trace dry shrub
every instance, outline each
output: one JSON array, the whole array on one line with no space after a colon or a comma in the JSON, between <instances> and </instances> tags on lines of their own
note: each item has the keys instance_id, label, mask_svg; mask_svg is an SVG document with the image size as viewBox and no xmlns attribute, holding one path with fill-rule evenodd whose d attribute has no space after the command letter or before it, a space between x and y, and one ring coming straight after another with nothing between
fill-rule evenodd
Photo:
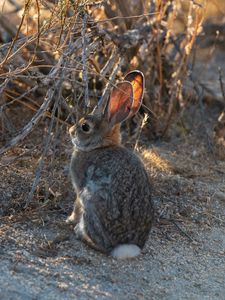
<instances>
[{"instance_id":1,"label":"dry shrub","mask_svg":"<svg viewBox=\"0 0 225 300\"><path fill-rule=\"evenodd\" d=\"M190 56L196 40L201 31L205 11L207 7L203 0L200 4L195 1L172 1L154 0L150 1L140 0L131 0L127 6L126 1L116 0L107 1L55 0L27 0L21 1L11 14L4 13L4 7L0 14L0 106L1 154L5 152L22 141L43 120L47 120L46 134L39 170L51 144L59 138L57 133L59 129L65 130L69 125L75 121L77 111L81 109L87 111L95 104L101 96L107 97L108 89L125 73L133 69L140 69L146 77L146 90L141 113L147 113L150 117L145 132L149 139L155 137L161 137L166 134L178 111L187 104L186 89L184 84L190 70ZM33 186L34 191L40 176L38 175Z\"/></svg>"},{"instance_id":2,"label":"dry shrub","mask_svg":"<svg viewBox=\"0 0 225 300\"><path fill-rule=\"evenodd\" d=\"M26 136L44 115L51 117L47 111L53 104L53 99L58 98L64 114L59 117L62 124L66 119L71 121L71 111L79 105L83 108L91 106L101 95L106 83L113 84L115 77L135 68L142 70L146 78L146 89L143 110L150 114L151 132L155 135L165 135L174 112L178 106L184 105L183 88L183 82L187 74L188 58L193 47L195 39L200 32L204 14L204 4L198 5L191 1L182 12L181 1L145 1L135 0L131 1L129 6L122 1L103 1L97 2L85 1L53 1L27 0L23 9L16 13L17 18L21 17L18 25L10 22L9 15L1 13L1 31L5 32L8 39L13 41L3 43L0 49L1 63L1 89L2 93L1 106L1 119L9 119L8 110L14 103L19 103L35 113L31 124L17 140L2 148L6 150ZM4 137L3 142L15 133L11 133L6 123L1 129ZM185 17L181 26L180 17L185 11ZM25 123L19 124L25 128L27 124L27 119Z\"/></svg>"}]
</instances>

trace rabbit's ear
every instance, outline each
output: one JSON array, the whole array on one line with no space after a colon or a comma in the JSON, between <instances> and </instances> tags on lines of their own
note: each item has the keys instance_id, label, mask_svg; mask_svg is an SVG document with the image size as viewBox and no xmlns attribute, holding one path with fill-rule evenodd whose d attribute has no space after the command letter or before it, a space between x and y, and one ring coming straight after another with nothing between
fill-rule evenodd
<instances>
[{"instance_id":1,"label":"rabbit's ear","mask_svg":"<svg viewBox=\"0 0 225 300\"><path fill-rule=\"evenodd\" d=\"M114 125L123 121L129 116L131 109L133 101L133 90L132 86L130 82L125 81L118 84L113 89L110 95L110 98L108 103L107 114L109 123L113 126Z\"/></svg>"},{"instance_id":2,"label":"rabbit's ear","mask_svg":"<svg viewBox=\"0 0 225 300\"><path fill-rule=\"evenodd\" d=\"M129 116L130 117L137 113L142 103L143 96L144 90L145 81L143 73L137 70L136 70L127 74L124 79L125 80L130 82L133 88L133 92L134 98Z\"/></svg>"}]
</instances>

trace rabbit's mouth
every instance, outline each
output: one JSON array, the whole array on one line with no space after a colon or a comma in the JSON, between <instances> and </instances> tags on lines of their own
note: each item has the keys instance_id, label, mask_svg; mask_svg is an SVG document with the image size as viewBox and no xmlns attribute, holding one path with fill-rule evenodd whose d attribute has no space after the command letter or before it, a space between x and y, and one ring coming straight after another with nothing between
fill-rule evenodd
<instances>
[{"instance_id":1,"label":"rabbit's mouth","mask_svg":"<svg viewBox=\"0 0 225 300\"><path fill-rule=\"evenodd\" d=\"M72 138L72 142L75 148L76 149L81 151L85 151L86 147L87 146L83 143L76 137L76 136Z\"/></svg>"},{"instance_id":2,"label":"rabbit's mouth","mask_svg":"<svg viewBox=\"0 0 225 300\"><path fill-rule=\"evenodd\" d=\"M93 140L94 139L86 139L85 141L81 141L77 136L73 136L75 137L72 137L72 142L76 150L84 152L88 152L97 148L101 147L101 142L99 140L94 143Z\"/></svg>"}]
</instances>

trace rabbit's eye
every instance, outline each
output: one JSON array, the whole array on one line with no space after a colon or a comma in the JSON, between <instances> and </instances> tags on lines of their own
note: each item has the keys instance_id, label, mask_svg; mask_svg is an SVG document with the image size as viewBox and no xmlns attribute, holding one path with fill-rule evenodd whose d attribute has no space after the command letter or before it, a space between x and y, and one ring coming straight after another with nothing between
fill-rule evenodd
<instances>
[{"instance_id":1,"label":"rabbit's eye","mask_svg":"<svg viewBox=\"0 0 225 300\"><path fill-rule=\"evenodd\" d=\"M85 132L89 132L90 128L89 124L85 123L84 122L81 126L82 130Z\"/></svg>"}]
</instances>

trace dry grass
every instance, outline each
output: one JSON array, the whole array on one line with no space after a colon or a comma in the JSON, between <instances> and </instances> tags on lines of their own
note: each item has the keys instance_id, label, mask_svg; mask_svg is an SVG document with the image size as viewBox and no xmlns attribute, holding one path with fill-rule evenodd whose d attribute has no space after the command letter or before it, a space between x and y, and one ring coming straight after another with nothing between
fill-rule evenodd
<instances>
[{"instance_id":1,"label":"dry grass","mask_svg":"<svg viewBox=\"0 0 225 300\"><path fill-rule=\"evenodd\" d=\"M142 157L143 155L144 162L147 168L151 168L167 173L171 172L172 168L170 164L167 160L162 158L157 152L157 151L153 149L151 150L144 150L142 153Z\"/></svg>"}]
</instances>

